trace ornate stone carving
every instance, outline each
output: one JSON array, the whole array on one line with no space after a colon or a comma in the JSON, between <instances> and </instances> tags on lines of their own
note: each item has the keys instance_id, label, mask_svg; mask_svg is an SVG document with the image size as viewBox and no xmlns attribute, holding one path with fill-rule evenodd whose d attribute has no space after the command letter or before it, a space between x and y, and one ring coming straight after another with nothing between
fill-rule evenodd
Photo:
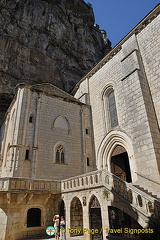
<instances>
[{"instance_id":1,"label":"ornate stone carving","mask_svg":"<svg viewBox=\"0 0 160 240\"><path fill-rule=\"evenodd\" d=\"M100 204L96 196L94 196L91 202L91 203L90 207L93 208L100 208Z\"/></svg>"}]
</instances>

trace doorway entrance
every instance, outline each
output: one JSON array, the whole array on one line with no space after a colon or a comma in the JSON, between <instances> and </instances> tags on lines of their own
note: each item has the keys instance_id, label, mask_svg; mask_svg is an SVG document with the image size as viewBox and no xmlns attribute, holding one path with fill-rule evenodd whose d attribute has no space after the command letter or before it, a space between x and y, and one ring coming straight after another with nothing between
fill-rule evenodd
<instances>
[{"instance_id":1,"label":"doorway entrance","mask_svg":"<svg viewBox=\"0 0 160 240\"><path fill-rule=\"evenodd\" d=\"M98 200L96 196L93 196L93 197L90 203L90 229L96 230L94 229L98 230L97 232L93 232L93 234L91 234L91 236L92 240L102 240L102 227L101 212L101 208Z\"/></svg>"},{"instance_id":2,"label":"doorway entrance","mask_svg":"<svg viewBox=\"0 0 160 240\"><path fill-rule=\"evenodd\" d=\"M63 200L62 200L59 205L59 214L60 218L62 215L65 219L65 205Z\"/></svg>"},{"instance_id":3,"label":"doorway entrance","mask_svg":"<svg viewBox=\"0 0 160 240\"><path fill-rule=\"evenodd\" d=\"M81 202L79 199L80 198L74 197L71 203L70 210L70 220L71 232L71 236L75 236L82 235L83 233L83 210Z\"/></svg>"},{"instance_id":4,"label":"doorway entrance","mask_svg":"<svg viewBox=\"0 0 160 240\"><path fill-rule=\"evenodd\" d=\"M27 213L27 227L36 227L41 226L41 209L37 208L30 208Z\"/></svg>"},{"instance_id":5,"label":"doorway entrance","mask_svg":"<svg viewBox=\"0 0 160 240\"><path fill-rule=\"evenodd\" d=\"M116 175L116 176L129 183L132 182L130 167L129 160L127 152L123 146L117 145L113 151L112 153L111 160L111 172Z\"/></svg>"}]
</instances>

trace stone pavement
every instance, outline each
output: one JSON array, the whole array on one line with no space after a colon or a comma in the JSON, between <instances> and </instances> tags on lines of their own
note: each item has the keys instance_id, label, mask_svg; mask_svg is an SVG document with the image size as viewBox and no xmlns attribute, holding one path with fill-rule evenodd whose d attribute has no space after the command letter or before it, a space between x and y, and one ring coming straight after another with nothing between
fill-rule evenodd
<instances>
[{"instance_id":1,"label":"stone pavement","mask_svg":"<svg viewBox=\"0 0 160 240\"><path fill-rule=\"evenodd\" d=\"M74 237L67 237L66 240L84 240L84 236L76 236ZM41 237L32 239L28 239L29 240L40 240L38 239L43 240L50 240L48 239L53 240L54 240L56 239L48 236L45 237ZM26 240L27 240L27 239L26 239Z\"/></svg>"}]
</instances>

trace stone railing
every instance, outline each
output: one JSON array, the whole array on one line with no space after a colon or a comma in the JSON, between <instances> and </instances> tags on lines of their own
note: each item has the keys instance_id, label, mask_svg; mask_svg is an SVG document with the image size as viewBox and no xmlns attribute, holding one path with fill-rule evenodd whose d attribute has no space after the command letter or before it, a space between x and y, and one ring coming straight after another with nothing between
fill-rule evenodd
<instances>
[{"instance_id":1,"label":"stone railing","mask_svg":"<svg viewBox=\"0 0 160 240\"><path fill-rule=\"evenodd\" d=\"M105 170L100 170L67 179L61 181L61 191L62 193L80 190L82 190L100 187L104 187L106 188L114 194L115 194L126 200L132 207L139 211L143 214L148 217L154 213L158 214L158 213L160 209L160 204L157 199L156 199L135 187L133 185L122 180L113 174Z\"/></svg>"},{"instance_id":2,"label":"stone railing","mask_svg":"<svg viewBox=\"0 0 160 240\"><path fill-rule=\"evenodd\" d=\"M20 191L35 192L52 193L52 194L56 193L60 193L60 181L37 180L22 178L1 178L0 181L0 192L4 192L9 191L13 192Z\"/></svg>"},{"instance_id":3,"label":"stone railing","mask_svg":"<svg viewBox=\"0 0 160 240\"><path fill-rule=\"evenodd\" d=\"M25 178L0 178L0 192L16 192L23 191L31 193L36 192L40 192L54 194L65 193L69 192L95 188L100 187L104 187L115 195L116 195L122 198L135 209L143 214L148 217L154 213L158 214L160 211L160 203L158 200L137 188L133 186L133 185L122 180L113 174L105 170L99 170L74 177L66 179L61 181L43 180L36 180Z\"/></svg>"},{"instance_id":4,"label":"stone railing","mask_svg":"<svg viewBox=\"0 0 160 240\"><path fill-rule=\"evenodd\" d=\"M82 189L88 189L88 187L93 188L93 187L102 186L103 184L102 185L103 180L102 179L103 175L103 171L99 170L85 174L70 178L66 179L61 181L61 191L64 192L68 192L77 190Z\"/></svg>"}]
</instances>

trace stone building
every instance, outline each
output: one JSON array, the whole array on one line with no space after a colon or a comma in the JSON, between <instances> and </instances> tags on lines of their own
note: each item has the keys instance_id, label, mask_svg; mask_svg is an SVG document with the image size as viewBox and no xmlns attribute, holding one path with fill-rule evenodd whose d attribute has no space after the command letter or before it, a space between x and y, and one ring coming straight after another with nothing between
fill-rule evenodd
<instances>
[{"instance_id":1,"label":"stone building","mask_svg":"<svg viewBox=\"0 0 160 240\"><path fill-rule=\"evenodd\" d=\"M1 141L0 200L1 240L20 240L45 234L46 227L52 225L52 218L54 214L66 215L66 235L84 235L85 239L116 239L133 238L133 234L129 230L139 229L143 234L144 230L149 233L147 227L148 217L160 215L160 181L159 177L160 167L160 96L159 67L159 15L160 9L159 4L139 23L75 86L72 93L74 97L50 84L41 84L32 86L21 84L17 86L17 93L8 110L1 126L0 143ZM139 234L134 234L134 239L139 238Z\"/></svg>"}]
</instances>

